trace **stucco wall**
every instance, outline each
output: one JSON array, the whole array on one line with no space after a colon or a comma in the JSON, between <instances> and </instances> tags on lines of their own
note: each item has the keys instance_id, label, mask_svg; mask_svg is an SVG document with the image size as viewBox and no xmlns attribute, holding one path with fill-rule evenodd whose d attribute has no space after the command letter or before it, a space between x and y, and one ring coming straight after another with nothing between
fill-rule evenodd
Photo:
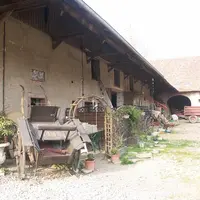
<instances>
[{"instance_id":1,"label":"stucco wall","mask_svg":"<svg viewBox=\"0 0 200 200\"><path fill-rule=\"evenodd\" d=\"M63 43L54 50L52 48L52 42L50 37L44 33L22 23L10 17L6 24L6 58L5 81L5 107L7 113L15 113L20 112L20 106L21 90L19 86L20 84L24 86L26 91L25 98L26 96L26 104L28 104L28 96L44 96L44 93L40 87L42 85L51 104L65 107L69 107L72 101L81 96L81 79L82 75L81 64L81 51L70 46L65 43ZM84 95L101 95L97 81L91 79L91 65L86 63L86 55L83 56L84 74ZM113 71L108 72L107 65L102 59L100 62L101 75L101 79L107 89L108 88L113 87ZM45 82L42 83L38 83L31 80L31 69L37 69L45 72ZM2 28L1 26L0 37L0 70L2 70L2 43L3 39L2 32ZM124 78L123 72L121 72L121 90L127 90L127 84ZM0 95L0 110L2 110L2 88L1 86ZM2 71L0 71L0 83L2 86ZM148 95L148 90L144 93Z\"/></svg>"},{"instance_id":2,"label":"stucco wall","mask_svg":"<svg viewBox=\"0 0 200 200\"><path fill-rule=\"evenodd\" d=\"M196 92L184 93L185 92L181 93L183 95L189 98L191 102L191 105L194 106L200 106L200 100L199 102L200 98L200 92Z\"/></svg>"},{"instance_id":3,"label":"stucco wall","mask_svg":"<svg viewBox=\"0 0 200 200\"><path fill-rule=\"evenodd\" d=\"M31 94L40 95L44 95L44 94L40 87L40 83L45 90L48 97L52 105L56 105L68 107L72 101L81 95L81 51L63 43L56 49L52 50L52 46L51 38L44 33L26 25L11 18L6 22L6 63L5 94L6 98L5 101L6 112L20 112L20 89L19 84L23 85L26 90L26 97ZM91 72L90 65L86 63L86 58L84 54L84 91L85 95L93 94L96 95L101 95L96 81L91 79ZM31 69L37 69L45 72L45 82L41 83L33 82L31 79ZM107 72L107 67L105 63L101 62L101 78L106 87L110 82L112 74Z\"/></svg>"}]
</instances>

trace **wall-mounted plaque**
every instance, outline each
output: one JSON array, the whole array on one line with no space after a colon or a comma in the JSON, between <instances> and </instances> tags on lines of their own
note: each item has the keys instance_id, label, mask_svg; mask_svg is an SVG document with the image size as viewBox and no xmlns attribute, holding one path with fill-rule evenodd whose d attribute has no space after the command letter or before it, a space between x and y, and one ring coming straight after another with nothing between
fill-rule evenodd
<instances>
[{"instance_id":1,"label":"wall-mounted plaque","mask_svg":"<svg viewBox=\"0 0 200 200\"><path fill-rule=\"evenodd\" d=\"M35 81L44 82L45 80L45 72L44 71L40 71L35 69L32 69L32 80Z\"/></svg>"}]
</instances>

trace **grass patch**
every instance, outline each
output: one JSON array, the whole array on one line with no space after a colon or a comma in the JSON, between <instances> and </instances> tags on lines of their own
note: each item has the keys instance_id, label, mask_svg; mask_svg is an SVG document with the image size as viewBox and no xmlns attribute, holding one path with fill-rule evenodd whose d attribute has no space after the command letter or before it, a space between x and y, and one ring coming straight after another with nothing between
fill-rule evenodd
<instances>
[{"instance_id":1,"label":"grass patch","mask_svg":"<svg viewBox=\"0 0 200 200\"><path fill-rule=\"evenodd\" d=\"M135 163L130 159L132 159L136 158L136 154L141 153L145 153L143 152L147 153L152 152L152 151L155 147L153 145L155 143L151 142L146 142L145 145L147 145L143 148L140 147L136 145L134 146L128 147L127 152L120 158L122 166L123 165L127 165ZM152 145L153 147L148 147Z\"/></svg>"},{"instance_id":2,"label":"grass patch","mask_svg":"<svg viewBox=\"0 0 200 200\"><path fill-rule=\"evenodd\" d=\"M165 155L172 159L177 161L178 162L184 162L184 161L189 159L196 160L200 160L200 150L199 152L195 149L200 149L200 142L184 140L161 140L155 148L154 144L156 144L152 141L149 141L145 142L145 146L146 147L142 148L136 145L134 146L128 147L127 152L120 158L121 160L121 164L126 165L126 164L130 164L134 163L130 160L133 159L134 159L138 153L149 153L156 149L162 148L162 152L161 150L159 156ZM163 145L167 146L163 148L161 147L159 147L159 145Z\"/></svg>"},{"instance_id":3,"label":"grass patch","mask_svg":"<svg viewBox=\"0 0 200 200\"><path fill-rule=\"evenodd\" d=\"M165 154L179 162L182 162L187 159L191 159L195 160L200 159L200 152L191 151L188 147L195 148L200 148L200 142L193 141L181 140L173 140L171 141L163 141L159 143L167 145L166 146L162 152L162 154Z\"/></svg>"},{"instance_id":4,"label":"grass patch","mask_svg":"<svg viewBox=\"0 0 200 200\"><path fill-rule=\"evenodd\" d=\"M126 165L133 164L133 160L132 162L129 157L126 155L127 156L123 156L120 160L121 160L121 163L122 165Z\"/></svg>"},{"instance_id":5,"label":"grass patch","mask_svg":"<svg viewBox=\"0 0 200 200\"><path fill-rule=\"evenodd\" d=\"M138 153L147 152L151 152L153 148L147 147L141 148L137 146L132 146L134 147L128 147L128 152L134 152Z\"/></svg>"}]
</instances>

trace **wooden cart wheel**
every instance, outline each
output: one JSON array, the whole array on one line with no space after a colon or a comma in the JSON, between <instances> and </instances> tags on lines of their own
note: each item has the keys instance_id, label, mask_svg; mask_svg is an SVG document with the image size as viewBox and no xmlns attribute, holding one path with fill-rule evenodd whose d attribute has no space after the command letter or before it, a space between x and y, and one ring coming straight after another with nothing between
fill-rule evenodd
<instances>
[{"instance_id":1,"label":"wooden cart wheel","mask_svg":"<svg viewBox=\"0 0 200 200\"><path fill-rule=\"evenodd\" d=\"M189 118L189 122L192 123L196 123L198 121L198 117L196 116L190 116Z\"/></svg>"},{"instance_id":2,"label":"wooden cart wheel","mask_svg":"<svg viewBox=\"0 0 200 200\"><path fill-rule=\"evenodd\" d=\"M74 150L72 153L73 157L72 158L71 168L74 173L78 173L79 171L80 156L81 152L80 154L80 150Z\"/></svg>"},{"instance_id":3,"label":"wooden cart wheel","mask_svg":"<svg viewBox=\"0 0 200 200\"><path fill-rule=\"evenodd\" d=\"M16 148L17 148L16 163L17 167L18 175L20 179L24 179L25 177L25 148L22 144L22 140L20 136L18 134Z\"/></svg>"}]
</instances>

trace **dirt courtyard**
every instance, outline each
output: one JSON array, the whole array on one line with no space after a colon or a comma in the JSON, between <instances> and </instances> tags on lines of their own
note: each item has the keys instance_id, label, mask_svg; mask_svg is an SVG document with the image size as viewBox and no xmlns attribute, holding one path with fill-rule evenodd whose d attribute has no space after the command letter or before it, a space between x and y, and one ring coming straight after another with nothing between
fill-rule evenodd
<instances>
[{"instance_id":1,"label":"dirt courtyard","mask_svg":"<svg viewBox=\"0 0 200 200\"><path fill-rule=\"evenodd\" d=\"M174 128L173 133L160 135L164 138L169 139L169 146L161 153L152 158L135 164L122 166L121 165L105 164L95 172L89 175L84 175L79 177L73 176L72 177L66 176L59 178L41 180L33 179L22 181L17 180L9 176L0 177L0 199L3 200L14 199L19 200L23 199L36 200L43 200L50 199L54 200L58 199L67 200L88 200L92 199L99 200L156 200L200 200L200 132L200 124L190 124L182 121L178 127Z\"/></svg>"},{"instance_id":2,"label":"dirt courtyard","mask_svg":"<svg viewBox=\"0 0 200 200\"><path fill-rule=\"evenodd\" d=\"M180 123L180 125L174 128L172 132L176 134L165 134L164 138L171 140L179 140L179 139L183 140L200 141L200 123L192 124L187 121L183 120L181 120Z\"/></svg>"}]
</instances>

